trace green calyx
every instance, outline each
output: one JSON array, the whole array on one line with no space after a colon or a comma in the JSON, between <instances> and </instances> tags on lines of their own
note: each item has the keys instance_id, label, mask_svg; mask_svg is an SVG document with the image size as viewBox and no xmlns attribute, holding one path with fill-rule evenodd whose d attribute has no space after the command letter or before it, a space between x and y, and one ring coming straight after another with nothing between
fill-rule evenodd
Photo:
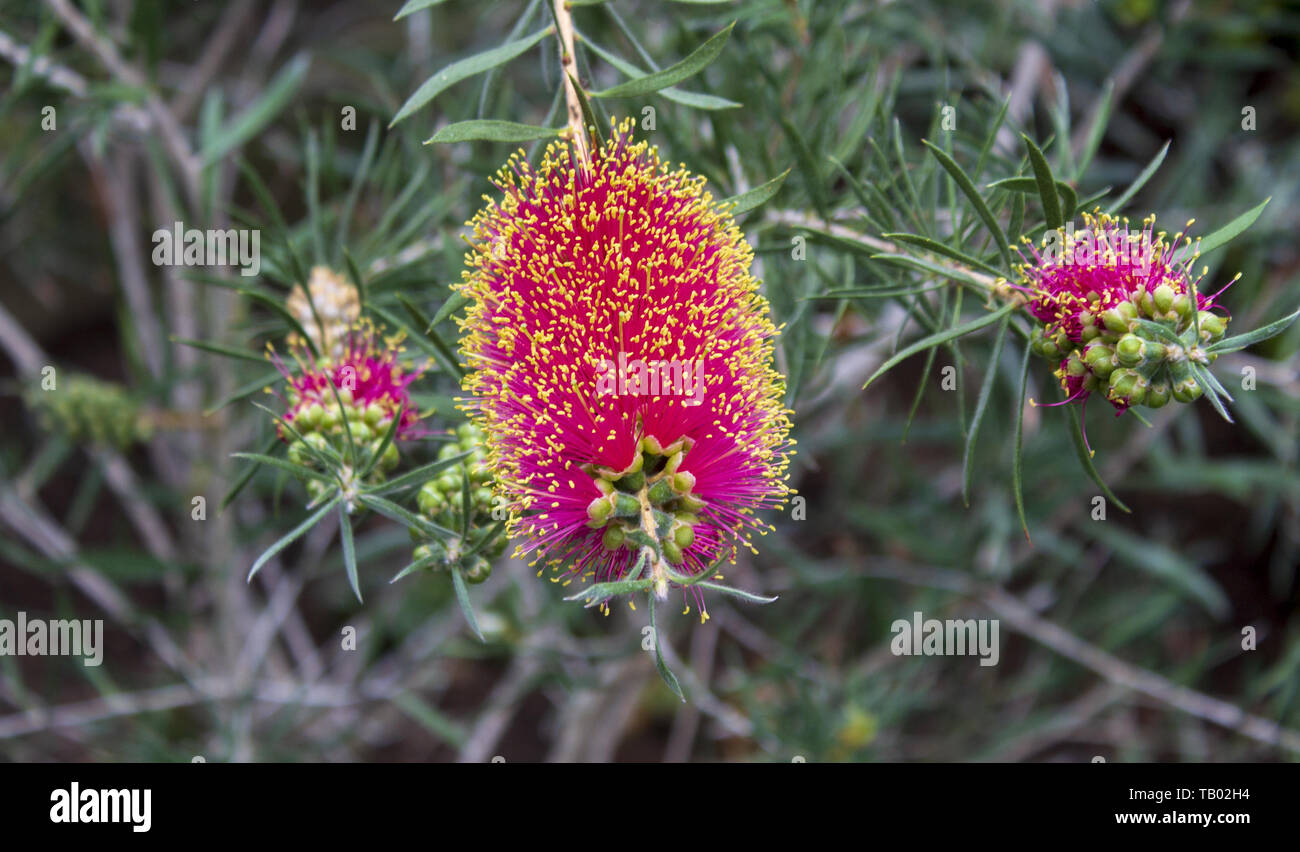
<instances>
[{"instance_id":1,"label":"green calyx","mask_svg":"<svg viewBox=\"0 0 1300 852\"><path fill-rule=\"evenodd\" d=\"M412 555L416 561L430 559L429 570L442 570L461 562L461 553L474 552L462 565L466 580L472 583L483 582L491 573L491 561L501 556L508 542L504 530L495 527L493 512L494 507L493 476L487 464L482 432L472 424L466 423L458 427L455 438L440 449L438 458L443 461L465 453L470 453L458 466L445 469L423 484L415 496L419 513L431 522L447 529L459 531L465 527L465 491L469 492L468 536L463 540L454 538L446 544L430 539L413 529L412 538L419 543Z\"/></svg>"},{"instance_id":2,"label":"green calyx","mask_svg":"<svg viewBox=\"0 0 1300 852\"><path fill-rule=\"evenodd\" d=\"M585 468L601 494L588 504L589 527L603 529L602 544L608 550L649 547L660 551L669 564L680 564L684 558L683 550L695 541L693 526L700 520L696 513L706 504L692 492L696 484L694 475L679 468L692 443L689 439L681 439L665 447L653 435L643 438L632 463L623 471L615 471L605 466L589 465Z\"/></svg>"},{"instance_id":3,"label":"green calyx","mask_svg":"<svg viewBox=\"0 0 1300 852\"><path fill-rule=\"evenodd\" d=\"M1058 364L1057 377L1079 380L1086 391L1102 391L1116 405L1162 407L1171 401L1192 402L1204 393L1194 376L1191 364L1209 365L1218 357L1204 348L1224 337L1228 319L1208 311L1195 311L1192 298L1163 283L1151 291L1144 291L1097 314L1087 311L1079 313L1081 343L1072 341L1061 328L1036 328L1030 340L1031 351Z\"/></svg>"}]
</instances>

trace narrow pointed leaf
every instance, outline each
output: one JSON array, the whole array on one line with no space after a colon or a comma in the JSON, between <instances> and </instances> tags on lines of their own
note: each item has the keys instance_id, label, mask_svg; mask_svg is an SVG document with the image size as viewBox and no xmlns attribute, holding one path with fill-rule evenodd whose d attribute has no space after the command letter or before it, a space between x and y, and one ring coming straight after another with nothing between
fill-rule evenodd
<instances>
[{"instance_id":1,"label":"narrow pointed leaf","mask_svg":"<svg viewBox=\"0 0 1300 852\"><path fill-rule=\"evenodd\" d=\"M1017 308L1014 303L1008 303L997 310L962 325L942 330L917 341L894 355L876 370L863 386L864 390L880 376L899 363L912 355L970 333L997 322Z\"/></svg>"},{"instance_id":2,"label":"narrow pointed leaf","mask_svg":"<svg viewBox=\"0 0 1300 852\"><path fill-rule=\"evenodd\" d=\"M1237 217L1223 227L1200 239L1197 248L1201 257L1221 247L1246 230L1256 221L1271 200L1271 195L1257 206Z\"/></svg>"},{"instance_id":3,"label":"narrow pointed leaf","mask_svg":"<svg viewBox=\"0 0 1300 852\"><path fill-rule=\"evenodd\" d=\"M268 548L256 561L249 572L247 579L250 582L263 565L273 557L291 544L319 522L342 498L336 494L303 522Z\"/></svg>"},{"instance_id":4,"label":"narrow pointed leaf","mask_svg":"<svg viewBox=\"0 0 1300 852\"><path fill-rule=\"evenodd\" d=\"M734 196L729 197L720 202L720 206L731 205L730 210L731 214L735 216L753 209L761 205L773 197L781 187L792 169L788 168L776 177L752 189Z\"/></svg>"},{"instance_id":5,"label":"narrow pointed leaf","mask_svg":"<svg viewBox=\"0 0 1300 852\"><path fill-rule=\"evenodd\" d=\"M425 81L405 102L388 125L392 127L429 103L443 91L458 82L508 62L534 46L553 31L553 27L547 27L531 35L452 63Z\"/></svg>"},{"instance_id":6,"label":"narrow pointed leaf","mask_svg":"<svg viewBox=\"0 0 1300 852\"><path fill-rule=\"evenodd\" d=\"M681 61L659 71L629 80L608 89L590 94L595 98L636 97L653 93L674 85L694 75L714 61L721 52L727 41L735 24L733 22L702 44Z\"/></svg>"}]
</instances>

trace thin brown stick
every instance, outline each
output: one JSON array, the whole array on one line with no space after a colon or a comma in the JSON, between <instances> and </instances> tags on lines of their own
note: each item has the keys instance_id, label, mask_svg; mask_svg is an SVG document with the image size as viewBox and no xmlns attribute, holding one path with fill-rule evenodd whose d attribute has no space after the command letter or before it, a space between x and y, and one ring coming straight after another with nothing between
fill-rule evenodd
<instances>
[{"instance_id":1,"label":"thin brown stick","mask_svg":"<svg viewBox=\"0 0 1300 852\"><path fill-rule=\"evenodd\" d=\"M561 45L561 65L564 76L563 83L565 90L569 128L578 157L583 162L589 162L588 138L580 101L574 81L577 77L574 47L574 33L571 15L566 0L553 0L553 8L558 27L557 35Z\"/></svg>"}]
</instances>

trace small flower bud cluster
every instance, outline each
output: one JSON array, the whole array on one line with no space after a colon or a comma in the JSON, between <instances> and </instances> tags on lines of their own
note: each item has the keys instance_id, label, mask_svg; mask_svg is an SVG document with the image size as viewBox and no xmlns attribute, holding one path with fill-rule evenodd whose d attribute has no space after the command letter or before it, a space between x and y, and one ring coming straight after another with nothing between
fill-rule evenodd
<instances>
[{"instance_id":1,"label":"small flower bud cluster","mask_svg":"<svg viewBox=\"0 0 1300 852\"><path fill-rule=\"evenodd\" d=\"M1202 348L1223 338L1228 320L1207 310L1195 310L1191 296L1162 283L1152 291L1138 290L1128 299L1095 314L1085 310L1078 315L1081 327L1077 344L1059 327L1051 337L1041 327L1036 330L1031 344L1036 353L1059 364L1056 375L1071 396L1084 392L1101 391L1114 406L1122 410L1132 406L1162 407L1170 401L1193 402L1204 393L1191 371L1192 361L1207 365L1217 357ZM1159 329L1141 324L1144 320L1158 324Z\"/></svg>"},{"instance_id":2,"label":"small flower bud cluster","mask_svg":"<svg viewBox=\"0 0 1300 852\"><path fill-rule=\"evenodd\" d=\"M492 473L487 465L481 430L466 422L457 429L455 441L442 447L438 459L444 460L466 453L470 454L458 467L447 469L423 485L417 495L417 505L421 514L433 523L458 532L464 528L464 493L467 486L470 496L469 534L466 541L454 539L446 543L426 538L417 530L411 529L412 540L419 542L412 555L416 561L430 560L429 569L444 569L459 561L460 554L473 550L474 554L464 566L466 580L474 584L486 580L491 572L491 562L503 554L507 542L503 531L493 527Z\"/></svg>"},{"instance_id":3,"label":"small flower bud cluster","mask_svg":"<svg viewBox=\"0 0 1300 852\"><path fill-rule=\"evenodd\" d=\"M152 429L139 404L119 385L84 375L73 375L61 379L55 390L34 390L27 395L28 404L37 414L43 429L61 435L74 443L107 445L123 449L135 443L149 440Z\"/></svg>"},{"instance_id":4,"label":"small flower bud cluster","mask_svg":"<svg viewBox=\"0 0 1300 852\"><path fill-rule=\"evenodd\" d=\"M690 439L680 439L665 448L652 435L641 440L639 451L627 469L618 472L603 466L588 466L588 471L601 494L587 506L588 526L593 529L604 529L602 544L607 551L617 551L621 548L637 549L657 541L666 560L675 566L683 563L683 550L695 542L695 525L701 522L697 512L706 505L693 491L696 484L695 475L678 469L691 444ZM654 522L653 540L647 529L648 521ZM650 518L643 517L643 508L648 502Z\"/></svg>"},{"instance_id":5,"label":"small flower bud cluster","mask_svg":"<svg viewBox=\"0 0 1300 852\"><path fill-rule=\"evenodd\" d=\"M294 414L290 424L302 437L291 437L287 455L291 462L311 468L319 468L318 453L329 457L366 459L379 452L393 417L377 402L364 403L355 399L351 389L339 388L337 400L323 398L319 401L307 401L294 389L289 389L288 398ZM399 463L399 452L395 442L389 442L368 480L375 482L382 481ZM328 485L309 478L306 483L309 494L315 499ZM347 444L350 435L354 452L350 453Z\"/></svg>"},{"instance_id":6,"label":"small flower bud cluster","mask_svg":"<svg viewBox=\"0 0 1300 852\"><path fill-rule=\"evenodd\" d=\"M360 301L357 289L327 267L317 266L312 269L307 291L300 285L295 285L286 302L286 307L307 333L319 353L325 358L340 358L344 352L349 332L360 317ZM293 333L289 338L290 345L303 345L300 337ZM310 302L306 295L310 291Z\"/></svg>"}]
</instances>

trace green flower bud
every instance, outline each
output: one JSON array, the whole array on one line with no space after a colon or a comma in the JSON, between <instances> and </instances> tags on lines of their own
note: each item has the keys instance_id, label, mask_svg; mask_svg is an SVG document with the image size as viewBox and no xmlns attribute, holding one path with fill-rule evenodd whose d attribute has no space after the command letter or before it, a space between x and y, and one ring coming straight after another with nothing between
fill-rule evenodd
<instances>
[{"instance_id":1,"label":"green flower bud","mask_svg":"<svg viewBox=\"0 0 1300 852\"><path fill-rule=\"evenodd\" d=\"M384 471L390 471L394 469L399 462L400 456L399 451L395 443L391 442L386 448L381 458L379 466Z\"/></svg>"},{"instance_id":2,"label":"green flower bud","mask_svg":"<svg viewBox=\"0 0 1300 852\"><path fill-rule=\"evenodd\" d=\"M1129 331L1129 323L1127 318L1116 308L1112 308L1102 312L1101 319L1106 329L1116 334L1123 334Z\"/></svg>"},{"instance_id":3,"label":"green flower bud","mask_svg":"<svg viewBox=\"0 0 1300 852\"><path fill-rule=\"evenodd\" d=\"M1186 403L1193 402L1198 399L1203 393L1203 388L1193 379L1189 378L1182 381L1175 383L1173 387L1173 396L1175 400Z\"/></svg>"},{"instance_id":4,"label":"green flower bud","mask_svg":"<svg viewBox=\"0 0 1300 852\"><path fill-rule=\"evenodd\" d=\"M1227 319L1208 311L1201 311L1198 318L1202 340L1215 341L1221 338L1226 331Z\"/></svg>"},{"instance_id":5,"label":"green flower bud","mask_svg":"<svg viewBox=\"0 0 1300 852\"><path fill-rule=\"evenodd\" d=\"M603 496L594 499L590 502L587 508L587 513L591 523L599 526L604 524L614 512L614 500L616 499L611 496Z\"/></svg>"},{"instance_id":6,"label":"green flower bud","mask_svg":"<svg viewBox=\"0 0 1300 852\"><path fill-rule=\"evenodd\" d=\"M690 493L693 489L696 483L696 478L691 472L677 472L671 476L671 484L674 491L678 494L683 494Z\"/></svg>"},{"instance_id":7,"label":"green flower bud","mask_svg":"<svg viewBox=\"0 0 1300 852\"><path fill-rule=\"evenodd\" d=\"M649 498L652 503L657 505L665 503L675 498L676 495L668 478L661 478L651 485L648 494Z\"/></svg>"},{"instance_id":8,"label":"green flower bud","mask_svg":"<svg viewBox=\"0 0 1300 852\"><path fill-rule=\"evenodd\" d=\"M633 492L637 491L644 486L646 478L643 471L638 471L622 477L615 482L616 487L624 491Z\"/></svg>"},{"instance_id":9,"label":"green flower bud","mask_svg":"<svg viewBox=\"0 0 1300 852\"><path fill-rule=\"evenodd\" d=\"M1116 344L1115 350L1118 362L1125 367L1133 367L1140 363L1143 357L1144 341L1135 335L1126 333Z\"/></svg>"},{"instance_id":10,"label":"green flower bud","mask_svg":"<svg viewBox=\"0 0 1300 852\"><path fill-rule=\"evenodd\" d=\"M661 542L661 548L665 559L670 563L675 565L680 564L683 560L683 555L681 549L674 540L670 539Z\"/></svg>"},{"instance_id":11,"label":"green flower bud","mask_svg":"<svg viewBox=\"0 0 1300 852\"><path fill-rule=\"evenodd\" d=\"M1172 395L1172 390L1168 382L1162 380L1153 383L1148 387L1145 402L1148 407L1155 409L1161 408L1168 403Z\"/></svg>"},{"instance_id":12,"label":"green flower bud","mask_svg":"<svg viewBox=\"0 0 1300 852\"><path fill-rule=\"evenodd\" d=\"M1126 367L1114 370L1110 376L1109 383L1108 397L1114 401L1127 402L1141 379L1140 375L1135 370Z\"/></svg>"},{"instance_id":13,"label":"green flower bud","mask_svg":"<svg viewBox=\"0 0 1300 852\"><path fill-rule=\"evenodd\" d=\"M1176 294L1174 290L1166 284L1161 284L1153 292L1153 302L1156 310L1163 314L1169 312L1172 308Z\"/></svg>"},{"instance_id":14,"label":"green flower bud","mask_svg":"<svg viewBox=\"0 0 1300 852\"><path fill-rule=\"evenodd\" d=\"M1100 379L1108 379L1115 366L1114 348L1104 343L1094 341L1085 349L1083 359L1089 370Z\"/></svg>"},{"instance_id":15,"label":"green flower bud","mask_svg":"<svg viewBox=\"0 0 1300 852\"><path fill-rule=\"evenodd\" d=\"M474 558L473 563L465 572L465 578L467 582L474 584L481 583L488 579L491 573L491 563L486 559L480 556Z\"/></svg>"},{"instance_id":16,"label":"green flower bud","mask_svg":"<svg viewBox=\"0 0 1300 852\"><path fill-rule=\"evenodd\" d=\"M446 504L442 494L436 487L434 482L430 481L423 484L417 494L417 506L422 514L429 515L434 515Z\"/></svg>"},{"instance_id":17,"label":"green flower bud","mask_svg":"<svg viewBox=\"0 0 1300 852\"><path fill-rule=\"evenodd\" d=\"M614 524L608 526L602 538L602 544L607 550L614 551L622 547L625 539L625 533L623 529L620 525Z\"/></svg>"},{"instance_id":18,"label":"green flower bud","mask_svg":"<svg viewBox=\"0 0 1300 852\"><path fill-rule=\"evenodd\" d=\"M1142 350L1142 360L1149 362L1156 362L1164 359L1166 351L1165 346L1158 341L1144 340Z\"/></svg>"},{"instance_id":19,"label":"green flower bud","mask_svg":"<svg viewBox=\"0 0 1300 852\"><path fill-rule=\"evenodd\" d=\"M679 547L684 548L689 547L694 541L695 536L692 527L688 525L678 525L673 532L673 540Z\"/></svg>"}]
</instances>

